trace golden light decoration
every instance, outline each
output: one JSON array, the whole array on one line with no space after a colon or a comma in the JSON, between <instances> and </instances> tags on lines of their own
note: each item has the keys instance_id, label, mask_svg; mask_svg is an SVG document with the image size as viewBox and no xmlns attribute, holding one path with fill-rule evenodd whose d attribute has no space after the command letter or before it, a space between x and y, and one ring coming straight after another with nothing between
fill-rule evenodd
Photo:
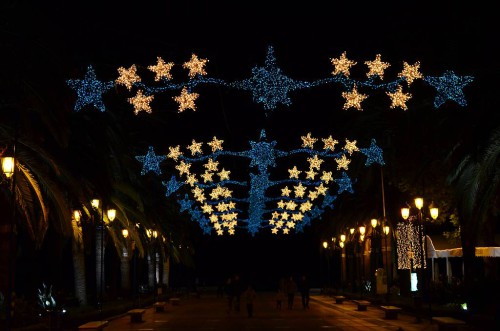
<instances>
[{"instance_id":1,"label":"golden light decoration","mask_svg":"<svg viewBox=\"0 0 500 331\"><path fill-rule=\"evenodd\" d=\"M180 145L178 145L174 147L167 147L169 148L169 152L167 155L167 157L172 159L175 161L184 153L180 152Z\"/></svg>"},{"instance_id":2,"label":"golden light decoration","mask_svg":"<svg viewBox=\"0 0 500 331\"><path fill-rule=\"evenodd\" d=\"M196 111L196 107L195 102L199 96L199 94L197 93L189 93L186 87L185 87L181 90L181 94L178 96L173 97L173 98L179 105L179 112L182 112L187 109L192 109L190 110Z\"/></svg>"},{"instance_id":3,"label":"golden light decoration","mask_svg":"<svg viewBox=\"0 0 500 331\"><path fill-rule=\"evenodd\" d=\"M398 74L398 78L399 77L405 78L409 86L414 80L418 79L422 79L423 77L419 70L420 64L421 63L417 61L415 64L411 65L406 62L403 62L403 68L402 72Z\"/></svg>"},{"instance_id":4,"label":"golden light decoration","mask_svg":"<svg viewBox=\"0 0 500 331\"><path fill-rule=\"evenodd\" d=\"M191 145L190 144L187 148L191 151L191 155L195 155L199 153L200 154L202 153L202 149L201 148L203 144L201 141L200 143L196 142L193 138Z\"/></svg>"},{"instance_id":5,"label":"golden light decoration","mask_svg":"<svg viewBox=\"0 0 500 331\"><path fill-rule=\"evenodd\" d=\"M346 139L345 142L344 150L348 151L349 155L352 155L353 152L358 152L359 150L359 148L355 145L357 144L357 140L349 141L351 140Z\"/></svg>"},{"instance_id":6,"label":"golden light decoration","mask_svg":"<svg viewBox=\"0 0 500 331\"><path fill-rule=\"evenodd\" d=\"M207 145L209 145L211 148L212 152L216 152L217 150L221 150L222 152L223 148L222 145L224 141L222 140L216 139L218 138L214 136L212 141L208 142Z\"/></svg>"},{"instance_id":7,"label":"golden light decoration","mask_svg":"<svg viewBox=\"0 0 500 331\"><path fill-rule=\"evenodd\" d=\"M123 85L130 91L134 83L142 81L141 80L141 79L137 74L137 69L135 64L128 69L121 67L118 68L119 77L115 81L117 85Z\"/></svg>"},{"instance_id":8,"label":"golden light decoration","mask_svg":"<svg viewBox=\"0 0 500 331\"><path fill-rule=\"evenodd\" d=\"M300 174L303 171L299 171L295 165L293 168L288 170L289 174L289 178L294 179L298 179Z\"/></svg>"},{"instance_id":9,"label":"golden light decoration","mask_svg":"<svg viewBox=\"0 0 500 331\"><path fill-rule=\"evenodd\" d=\"M338 144L338 140L332 138L331 134L328 138L322 138L324 145L323 149L332 151L333 152L335 148L335 145Z\"/></svg>"},{"instance_id":10,"label":"golden light decoration","mask_svg":"<svg viewBox=\"0 0 500 331\"><path fill-rule=\"evenodd\" d=\"M344 170L348 170L348 165L349 165L351 161L343 154L341 157L342 158L336 158L335 160L337 164L337 170L344 169Z\"/></svg>"},{"instance_id":11,"label":"golden light decoration","mask_svg":"<svg viewBox=\"0 0 500 331\"><path fill-rule=\"evenodd\" d=\"M421 268L421 252L420 247L418 226L411 222L400 222L397 226L396 244L398 260L398 269L405 269L409 270ZM425 269L426 263L425 258L423 260Z\"/></svg>"},{"instance_id":12,"label":"golden light decoration","mask_svg":"<svg viewBox=\"0 0 500 331\"><path fill-rule=\"evenodd\" d=\"M301 136L302 142L303 142L301 146L305 148L308 147L312 149L314 148L314 144L317 140L317 138L313 138L311 135L311 133L309 133L305 136Z\"/></svg>"},{"instance_id":13,"label":"golden light decoration","mask_svg":"<svg viewBox=\"0 0 500 331\"><path fill-rule=\"evenodd\" d=\"M402 87L403 86L399 85L396 91L392 93L390 92L386 92L386 93L391 99L391 103L392 101L390 108L393 109L397 107L402 108L400 109L407 110L408 108L406 104L406 102L413 96L409 93L405 93L402 91Z\"/></svg>"},{"instance_id":14,"label":"golden light decoration","mask_svg":"<svg viewBox=\"0 0 500 331\"><path fill-rule=\"evenodd\" d=\"M342 108L346 110L352 107L352 108L356 108L358 110L362 110L361 103L363 101L367 98L367 95L359 93L355 84L353 88L350 92L342 92L342 97L346 100Z\"/></svg>"},{"instance_id":15,"label":"golden light decoration","mask_svg":"<svg viewBox=\"0 0 500 331\"><path fill-rule=\"evenodd\" d=\"M155 81L159 81L163 79L167 79L168 80L172 79L172 76L170 72L174 64L173 62L165 63L163 59L161 57L157 57L157 64L148 66L148 69L156 74L155 77Z\"/></svg>"},{"instance_id":16,"label":"golden light decoration","mask_svg":"<svg viewBox=\"0 0 500 331\"><path fill-rule=\"evenodd\" d=\"M383 79L384 72L390 65L389 63L383 62L381 60L381 55L377 53L375 60L371 61L365 61L365 63L368 67L369 68L369 72L367 73L367 77L371 77L376 75Z\"/></svg>"},{"instance_id":17,"label":"golden light decoration","mask_svg":"<svg viewBox=\"0 0 500 331\"><path fill-rule=\"evenodd\" d=\"M150 106L150 102L154 99L154 95L147 96L143 94L141 90L138 90L136 96L134 97L128 98L128 102L134 106L134 113L137 115L140 111L144 111L147 113L151 113L152 111Z\"/></svg>"},{"instance_id":18,"label":"golden light decoration","mask_svg":"<svg viewBox=\"0 0 500 331\"><path fill-rule=\"evenodd\" d=\"M206 59L202 59L198 58L198 56L193 53L190 60L187 62L185 62L182 67L189 70L188 76L191 78L195 77L197 74L202 75L206 75L207 73L204 68L205 64L209 61Z\"/></svg>"},{"instance_id":19,"label":"golden light decoration","mask_svg":"<svg viewBox=\"0 0 500 331\"><path fill-rule=\"evenodd\" d=\"M350 68L355 65L357 64L357 62L349 60L346 56L346 52L343 52L340 58L332 58L330 62L334 65L334 69L332 73L334 75L340 74L341 73L347 77L349 77L350 73Z\"/></svg>"}]
</instances>

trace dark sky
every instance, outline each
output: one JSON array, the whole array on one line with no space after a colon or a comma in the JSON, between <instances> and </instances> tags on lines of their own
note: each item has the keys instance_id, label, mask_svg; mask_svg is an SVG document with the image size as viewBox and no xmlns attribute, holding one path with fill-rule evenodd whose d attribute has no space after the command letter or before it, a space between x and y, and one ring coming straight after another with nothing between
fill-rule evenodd
<instances>
[{"instance_id":1,"label":"dark sky","mask_svg":"<svg viewBox=\"0 0 500 331\"><path fill-rule=\"evenodd\" d=\"M481 78L483 89L498 71L498 65L486 68L485 64L495 61L494 44L485 40L494 35L493 22L488 20L485 7L468 2L461 4L457 1L436 1L428 3L420 1L298 1L281 3L246 1L206 1L201 4L191 1L99 1L54 1L50 4L26 5L15 1L6 14L9 29L22 30L51 54L53 63L60 62L60 75L67 79L83 77L86 67L92 64L100 80L114 80L119 66L128 67L133 64L145 66L155 63L157 57L180 64L188 60L192 53L209 60L206 69L210 76L230 81L249 78L253 66L263 66L268 46L274 47L278 65L285 74L295 79L310 81L330 76L332 69L330 59L339 57L343 51L359 65L381 53L383 60L401 68L403 60L410 63L420 61L423 74L440 75L446 70L453 70L459 75L470 75ZM260 129L266 128L271 139L296 140L307 132L338 132L348 135L351 117L343 112L339 89L313 89L291 94L293 106L279 108L266 117L262 107L252 102L250 93L227 90L221 87L202 88L197 112L176 113L175 104L171 102L155 111L166 113L162 119L171 125L150 135L171 145L189 143L191 138L208 139L215 134L236 147L247 147L248 140L257 140ZM319 255L320 239L318 233L276 240L243 238L230 239L204 238L198 248L201 259L217 256L203 272L210 273L211 268L230 272L232 263L238 273L269 268L269 277L276 278L281 272L298 272L308 268L314 274L319 271L321 259Z\"/></svg>"}]
</instances>

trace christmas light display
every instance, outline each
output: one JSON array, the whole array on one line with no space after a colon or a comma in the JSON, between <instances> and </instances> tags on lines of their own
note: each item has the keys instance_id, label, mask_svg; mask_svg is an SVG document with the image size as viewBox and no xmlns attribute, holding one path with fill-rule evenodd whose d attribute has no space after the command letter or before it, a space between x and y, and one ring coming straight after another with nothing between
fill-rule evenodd
<instances>
[{"instance_id":1,"label":"christmas light display","mask_svg":"<svg viewBox=\"0 0 500 331\"><path fill-rule=\"evenodd\" d=\"M421 253L419 237L419 230L415 217L410 217L407 221L398 223L397 228L396 244L398 260L398 269L402 269L413 270L421 268ZM426 268L426 259L423 259L424 263L424 268Z\"/></svg>"},{"instance_id":2,"label":"christmas light display","mask_svg":"<svg viewBox=\"0 0 500 331\"><path fill-rule=\"evenodd\" d=\"M164 61L160 56L155 65L141 66L132 65L127 69L123 67L118 68L118 78L112 82L104 83L97 80L93 70L90 66L84 80L68 80L68 85L77 91L78 98L75 105L75 111L79 111L83 106L90 105L104 111L104 105L101 98L104 93L115 85L124 87L127 92L135 93L135 97L127 97L137 115L140 111L150 112L154 95L173 91L177 93L171 98L178 103L178 113L187 110L196 110L196 101L200 95L193 90L199 85L214 85L251 92L254 102L262 105L266 113L275 110L279 105L290 106L292 101L289 95L295 91L331 84L341 85L342 89L341 94L345 101L343 108L347 110L352 108L363 111L362 102L370 97L370 93L381 89L391 100L390 108L400 108L407 111L406 103L413 95L407 91L415 81L421 81L435 88L437 95L433 106L438 109L445 101L450 100L462 106L467 106L462 89L474 80L472 76L458 76L452 71L445 72L443 76L433 77L424 76L420 71L420 61L412 64L403 61L403 68L392 81L384 82L386 69L392 65L382 61L380 53L376 55L374 60L363 62L367 68L366 79L351 79L351 69L358 63L347 58L346 51L339 57L330 59L333 68L332 77L318 79L310 82L295 80L289 77L277 66L273 47L269 47L264 65L252 68L250 78L231 82L218 78L210 78L205 67L208 63L207 59L199 58L197 54L192 54L190 60L182 64L182 68L187 70L187 80L175 82L171 71L176 64ZM141 78L137 68L148 68L147 75ZM151 72L156 73L153 82L147 83Z\"/></svg>"}]
</instances>

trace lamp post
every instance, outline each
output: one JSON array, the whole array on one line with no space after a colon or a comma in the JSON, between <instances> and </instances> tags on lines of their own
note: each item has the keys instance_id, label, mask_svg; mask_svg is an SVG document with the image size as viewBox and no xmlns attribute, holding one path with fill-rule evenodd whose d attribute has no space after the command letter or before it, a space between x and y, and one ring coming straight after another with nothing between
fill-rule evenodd
<instances>
[{"instance_id":1,"label":"lamp post","mask_svg":"<svg viewBox=\"0 0 500 331\"><path fill-rule=\"evenodd\" d=\"M417 219L418 246L419 250L420 260L420 278L417 283L417 289L421 299L426 295L426 274L425 270L426 266L426 241L424 225L423 213L422 209L424 205L424 199L421 197L417 197L414 200L415 207L418 209L416 220ZM429 214L432 219L437 219L439 213L438 209L431 204L429 207ZM410 207L401 208L401 215L404 220L408 220L410 217Z\"/></svg>"},{"instance_id":2,"label":"lamp post","mask_svg":"<svg viewBox=\"0 0 500 331\"><path fill-rule=\"evenodd\" d=\"M105 230L104 213L104 206L101 207L100 222L96 229L96 238L100 240L96 243L96 249L99 245L99 250L96 254L96 279L98 282L96 288L99 292L97 301L100 317L102 320L103 298L103 293L104 271L104 248L105 250L104 242ZM116 215L116 209L107 209L107 219L111 222L115 219ZM100 201L99 199L92 199L91 204L92 208L97 212L99 211Z\"/></svg>"},{"instance_id":3,"label":"lamp post","mask_svg":"<svg viewBox=\"0 0 500 331\"><path fill-rule=\"evenodd\" d=\"M6 311L6 330L10 330L12 322L12 298L14 275L14 259L15 253L14 230L16 222L16 201L15 197L16 175L15 167L16 165L16 150L14 142L13 151L13 156L5 156L1 158L2 171L7 181L10 185L10 191L12 214L8 230L8 264L7 287L7 291L5 299Z\"/></svg>"},{"instance_id":4,"label":"lamp post","mask_svg":"<svg viewBox=\"0 0 500 331\"><path fill-rule=\"evenodd\" d=\"M328 243L327 241L323 241L322 245L324 249L325 253L325 257L327 265L327 275L326 286L328 290L330 286L330 264L329 262Z\"/></svg>"}]
</instances>

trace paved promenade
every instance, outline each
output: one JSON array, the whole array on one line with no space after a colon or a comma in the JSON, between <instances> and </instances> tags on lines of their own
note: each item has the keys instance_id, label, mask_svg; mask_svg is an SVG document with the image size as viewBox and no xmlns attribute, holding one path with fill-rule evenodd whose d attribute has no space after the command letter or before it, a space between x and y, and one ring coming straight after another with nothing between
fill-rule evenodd
<instances>
[{"instance_id":1,"label":"paved promenade","mask_svg":"<svg viewBox=\"0 0 500 331\"><path fill-rule=\"evenodd\" d=\"M415 316L400 313L397 320L388 320L384 318L384 313L378 306L368 306L367 311L357 311L357 306L349 300L341 304L335 304L333 299L324 295L311 295L310 309L303 311L300 301L300 296L296 296L293 310L288 310L285 302L281 311L276 309L273 293L259 293L255 302L254 317L248 318L243 301L240 312L228 312L226 298L218 298L214 295L207 294L199 298L191 297L182 299L178 306L167 304L165 312L155 312L153 307L148 307L143 317L144 322L132 323L128 315L122 315L109 319L109 324L104 331L151 330L180 331L203 331L207 330L228 331L244 331L248 330L271 331L313 331L317 330L348 331L360 330L364 331L379 330L394 330L415 331L420 330L433 331L437 330L437 325L431 324L427 319L417 323Z\"/></svg>"}]
</instances>

